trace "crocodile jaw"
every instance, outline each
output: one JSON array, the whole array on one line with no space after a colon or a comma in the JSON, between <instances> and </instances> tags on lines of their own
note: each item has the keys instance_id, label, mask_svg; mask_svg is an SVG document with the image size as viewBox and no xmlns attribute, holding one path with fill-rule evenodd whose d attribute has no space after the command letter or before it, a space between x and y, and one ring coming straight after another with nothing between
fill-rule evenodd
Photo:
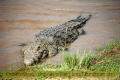
<instances>
[{"instance_id":1,"label":"crocodile jaw","mask_svg":"<svg viewBox=\"0 0 120 80\"><path fill-rule=\"evenodd\" d=\"M25 54L24 57L24 64L28 66L33 64L34 62L33 55L32 54L34 53L29 54L31 53L27 54L29 53L23 53Z\"/></svg>"},{"instance_id":2,"label":"crocodile jaw","mask_svg":"<svg viewBox=\"0 0 120 80\"><path fill-rule=\"evenodd\" d=\"M34 62L33 60L24 60L24 64L28 66L32 65Z\"/></svg>"}]
</instances>

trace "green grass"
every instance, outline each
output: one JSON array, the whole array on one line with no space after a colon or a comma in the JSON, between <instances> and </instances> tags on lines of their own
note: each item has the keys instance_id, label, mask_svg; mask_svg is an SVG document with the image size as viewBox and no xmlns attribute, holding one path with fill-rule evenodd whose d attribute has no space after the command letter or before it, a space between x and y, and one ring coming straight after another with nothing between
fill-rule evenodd
<instances>
[{"instance_id":1,"label":"green grass","mask_svg":"<svg viewBox=\"0 0 120 80\"><path fill-rule=\"evenodd\" d=\"M43 78L37 78L37 80L46 80Z\"/></svg>"},{"instance_id":2,"label":"green grass","mask_svg":"<svg viewBox=\"0 0 120 80\"><path fill-rule=\"evenodd\" d=\"M120 47L120 41L113 41L109 42L106 46L106 49L104 49L108 52L110 52L115 48L116 48Z\"/></svg>"},{"instance_id":3,"label":"green grass","mask_svg":"<svg viewBox=\"0 0 120 80\"><path fill-rule=\"evenodd\" d=\"M78 55L79 54L81 53L77 53L71 54L64 51L62 54L63 63L59 64L61 65L49 64L43 64L37 65L39 64L32 66L23 66L22 70L26 72L31 72L35 73L33 72L49 71L64 71L62 72L67 71L77 70L80 71L96 71L100 72L98 71L111 72L115 72L116 74L120 74L120 41L113 41L115 42L111 42L107 44L105 49L104 52L100 53L99 52L100 51L103 49L101 46L98 46L97 50L98 50L98 54L95 56L93 56L90 50L85 51L84 55L85 54L81 59L80 59ZM36 78L38 80L46 80L43 78L38 78L40 77ZM1 72L0 75L1 77ZM120 79L119 77L118 80Z\"/></svg>"},{"instance_id":4,"label":"green grass","mask_svg":"<svg viewBox=\"0 0 120 80\"><path fill-rule=\"evenodd\" d=\"M101 71L112 71L117 73L118 75L120 72L120 56L119 52L120 54L119 49L117 51L117 48L120 48L120 41L113 41L115 42L111 41L113 42L108 43L106 46L105 52L98 55L94 57L96 60L96 64L90 66L88 69L92 70Z\"/></svg>"},{"instance_id":5,"label":"green grass","mask_svg":"<svg viewBox=\"0 0 120 80\"><path fill-rule=\"evenodd\" d=\"M95 49L97 52L101 52L103 49L104 48L100 45Z\"/></svg>"},{"instance_id":6,"label":"green grass","mask_svg":"<svg viewBox=\"0 0 120 80\"><path fill-rule=\"evenodd\" d=\"M118 73L120 73L120 59L114 59L114 57L112 58L108 58L110 57L106 58L100 61L94 65L89 67L90 70L103 71L110 71Z\"/></svg>"},{"instance_id":7,"label":"green grass","mask_svg":"<svg viewBox=\"0 0 120 80\"><path fill-rule=\"evenodd\" d=\"M93 56L91 55L91 51L87 51L85 56L83 56L83 57L80 64L81 68L89 69L87 68L90 67L90 61L92 60Z\"/></svg>"},{"instance_id":8,"label":"green grass","mask_svg":"<svg viewBox=\"0 0 120 80\"><path fill-rule=\"evenodd\" d=\"M60 64L62 65L48 64L44 64L38 65L30 66L30 69L33 70L33 69L39 71L65 71L78 70L80 63L80 59L78 57L77 53L73 54L70 54L66 52L63 52L62 57L63 61L64 62Z\"/></svg>"},{"instance_id":9,"label":"green grass","mask_svg":"<svg viewBox=\"0 0 120 80\"><path fill-rule=\"evenodd\" d=\"M104 55L102 53L97 55L98 56L95 56L91 55L91 51L90 50L85 52L86 56L85 54L82 58L83 59L79 59L79 56L77 54L79 53L72 54L65 52L63 52L62 59L63 59L63 63L60 65L50 64L46 64L36 65L28 67L26 67L30 69L28 70L44 71L64 71L79 70L85 69L90 70L105 71L115 71L116 73L120 73L120 67L119 69L120 63L120 52L118 52L118 54L111 56L105 56L109 54L111 53L110 52L114 51L112 50L120 47L120 41L113 41L115 42L111 42L106 45L106 47L105 52L108 53L108 54ZM100 46L98 46L97 50L101 51L99 50L104 49ZM95 58L95 64L92 64L92 62Z\"/></svg>"},{"instance_id":10,"label":"green grass","mask_svg":"<svg viewBox=\"0 0 120 80\"><path fill-rule=\"evenodd\" d=\"M80 58L79 60L77 53L73 54L65 53L64 51L63 56L63 62L62 66L66 69L68 69L73 70L73 69L77 70L79 66L80 62Z\"/></svg>"}]
</instances>

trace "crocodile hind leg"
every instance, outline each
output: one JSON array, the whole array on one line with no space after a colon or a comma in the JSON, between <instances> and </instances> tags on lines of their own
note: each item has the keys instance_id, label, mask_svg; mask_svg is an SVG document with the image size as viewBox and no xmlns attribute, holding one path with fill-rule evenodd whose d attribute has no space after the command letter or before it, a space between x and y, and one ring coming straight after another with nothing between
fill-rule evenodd
<instances>
[{"instance_id":1,"label":"crocodile hind leg","mask_svg":"<svg viewBox=\"0 0 120 80\"><path fill-rule=\"evenodd\" d=\"M79 35L83 35L86 34L84 30L82 29L78 29Z\"/></svg>"},{"instance_id":2,"label":"crocodile hind leg","mask_svg":"<svg viewBox=\"0 0 120 80\"><path fill-rule=\"evenodd\" d=\"M58 53L58 49L53 47L51 47L50 49L49 47L49 52L48 56L50 57L54 56Z\"/></svg>"},{"instance_id":3,"label":"crocodile hind leg","mask_svg":"<svg viewBox=\"0 0 120 80\"><path fill-rule=\"evenodd\" d=\"M71 43L77 39L79 35L79 31L78 33L77 29L73 29L73 30L68 31L66 35L67 35L66 42L67 43Z\"/></svg>"}]
</instances>

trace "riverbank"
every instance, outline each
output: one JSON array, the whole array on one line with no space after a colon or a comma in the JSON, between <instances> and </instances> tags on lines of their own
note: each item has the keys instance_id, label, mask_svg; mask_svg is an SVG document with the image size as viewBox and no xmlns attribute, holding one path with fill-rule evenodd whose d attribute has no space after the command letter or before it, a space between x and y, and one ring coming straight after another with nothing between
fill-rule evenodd
<instances>
[{"instance_id":1,"label":"riverbank","mask_svg":"<svg viewBox=\"0 0 120 80\"><path fill-rule=\"evenodd\" d=\"M0 70L11 70L9 69L15 70L19 69L23 64L23 58L20 51L23 48L17 45L23 44L27 44L34 36L34 35L39 33L39 31L61 24L65 22L76 18L82 13L89 13L89 11L92 15L91 19L89 20L83 28L87 34L79 36L79 38L69 45L69 49L68 52L72 54L73 52L74 54L77 50L84 51L86 49L94 50L96 47L100 45L105 46L109 41L120 40L120 1L118 0L84 0L86 1L80 0L0 0ZM60 64L62 63L62 57L61 53L50 59L46 59L43 63ZM79 54L82 58L83 54Z\"/></svg>"},{"instance_id":2,"label":"riverbank","mask_svg":"<svg viewBox=\"0 0 120 80\"><path fill-rule=\"evenodd\" d=\"M102 51L102 47L100 47L100 46L96 48L97 51L96 56L91 55L91 51L86 51L86 55L81 59L77 56L77 52L76 54L68 55L70 53L63 53L63 63L61 65L51 64L45 64L41 65L37 64L33 66L25 66L18 70L17 73L21 72L25 74L25 73L27 74L31 73L32 74L30 77L30 75L23 75L22 77L26 78L24 79L20 78L20 80L26 80L27 78L35 80L54 80L52 79L59 80L64 80L61 78L59 78L64 76L65 80L89 80L87 78L92 77L92 80L102 80L100 79L108 80L109 77L109 80L119 80L120 78L120 46L120 41L115 41L107 44L105 49L103 50ZM78 76L72 75L72 76L69 75L71 72L79 74L83 75L81 76L76 75ZM100 74L99 76L97 75L101 73L106 73L106 74L101 76ZM52 75L47 75L51 72L53 71ZM40 72L45 72L46 76L44 75L43 77L43 73ZM58 74L59 75L55 75L54 72L57 72ZM91 75L94 73L99 73L96 75ZM107 75L106 76L107 72L112 74ZM41 73L38 77L37 74L39 73ZM65 77L65 72L66 72L66 76ZM87 75L84 74L88 73L87 74ZM14 77L13 80L15 80ZM64 75L61 74L63 74L64 72ZM33 75L36 75L34 76L32 76ZM86 78L84 78L85 76ZM41 77L43 78L40 78ZM71 76L71 79L70 78ZM74 78L75 77L77 78Z\"/></svg>"}]
</instances>

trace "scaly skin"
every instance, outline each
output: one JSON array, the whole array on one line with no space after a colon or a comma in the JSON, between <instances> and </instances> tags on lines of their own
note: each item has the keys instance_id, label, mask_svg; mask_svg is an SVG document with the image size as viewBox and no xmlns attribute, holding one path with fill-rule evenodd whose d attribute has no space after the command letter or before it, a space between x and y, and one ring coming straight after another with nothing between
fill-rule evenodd
<instances>
[{"instance_id":1,"label":"scaly skin","mask_svg":"<svg viewBox=\"0 0 120 80\"><path fill-rule=\"evenodd\" d=\"M34 63L39 61L46 57L47 56L54 56L59 52L57 51L64 47L65 44L63 43L66 43L61 40L57 38L51 37L53 36L49 37L45 37L45 36L41 38L39 38L41 39L36 42L32 42L25 46L22 50L24 53L24 62L26 65L30 65L34 64Z\"/></svg>"},{"instance_id":2,"label":"scaly skin","mask_svg":"<svg viewBox=\"0 0 120 80\"><path fill-rule=\"evenodd\" d=\"M89 14L85 15L87 14L83 14L81 15L76 19L72 20L71 20L61 25L59 25L55 27L52 28L52 27L39 32L39 34L36 34L34 38L30 41L30 43L25 46L22 50L24 53L24 62L26 65L30 65L34 64L34 63L39 61L45 57L48 56L55 56L59 51L65 47L65 44L70 43L77 39L79 35L81 35L85 33L86 32L82 29L81 29L86 22L86 21L90 19L91 15Z\"/></svg>"}]
</instances>

